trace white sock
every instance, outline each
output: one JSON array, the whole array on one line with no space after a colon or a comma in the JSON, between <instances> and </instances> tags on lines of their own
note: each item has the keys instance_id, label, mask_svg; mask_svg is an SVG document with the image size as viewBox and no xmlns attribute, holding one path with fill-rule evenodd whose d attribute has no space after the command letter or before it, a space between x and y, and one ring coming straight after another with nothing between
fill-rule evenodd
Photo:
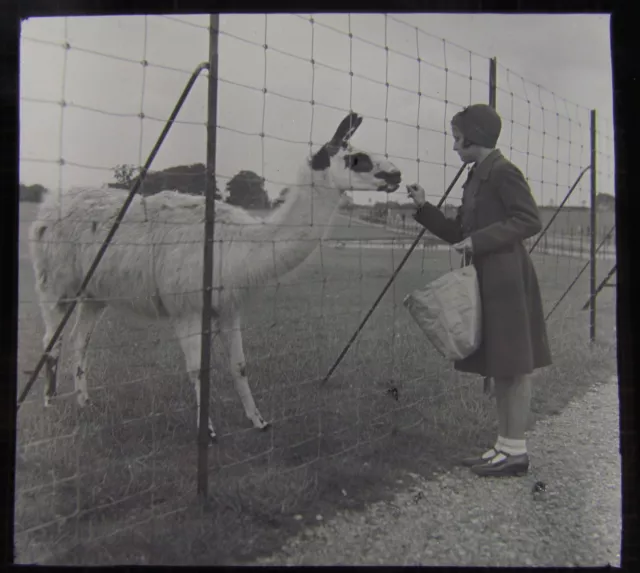
<instances>
[{"instance_id":1,"label":"white sock","mask_svg":"<svg viewBox=\"0 0 640 573\"><path fill-rule=\"evenodd\" d=\"M495 456L490 458L487 462L488 464L492 465L503 461L507 459L507 455L505 453L499 452Z\"/></svg>"},{"instance_id":2,"label":"white sock","mask_svg":"<svg viewBox=\"0 0 640 573\"><path fill-rule=\"evenodd\" d=\"M515 440L506 438L502 438L500 450L506 454L511 455L522 455L527 453L526 440Z\"/></svg>"},{"instance_id":3,"label":"white sock","mask_svg":"<svg viewBox=\"0 0 640 573\"><path fill-rule=\"evenodd\" d=\"M497 452L499 452L501 448L503 437L502 439L499 435L498 438L493 448L490 449L481 455L481 459L486 460L487 460L495 456Z\"/></svg>"}]
</instances>

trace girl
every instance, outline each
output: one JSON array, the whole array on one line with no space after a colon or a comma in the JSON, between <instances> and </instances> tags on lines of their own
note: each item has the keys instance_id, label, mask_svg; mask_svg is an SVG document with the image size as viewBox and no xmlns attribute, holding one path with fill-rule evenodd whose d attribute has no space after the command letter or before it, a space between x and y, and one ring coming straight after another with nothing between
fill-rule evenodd
<instances>
[{"instance_id":1,"label":"girl","mask_svg":"<svg viewBox=\"0 0 640 573\"><path fill-rule=\"evenodd\" d=\"M454 115L451 123L454 147L463 162L473 165L463 189L462 204L455 219L448 219L438 208L426 201L424 189L417 185L408 186L408 190L417 207L414 218L432 233L453 246L462 253L466 264L473 263L477 270L482 308L482 345L471 356L454 364L456 370L494 378L498 420L498 437L494 446L481 455L461 461L479 476L525 475L529 470L529 462L525 438L530 411L532 370L552 364L548 342L541 298L536 271L522 241L539 233L542 227L537 207L527 183L520 170L495 149L502 123L498 114L489 105L475 104Z\"/></svg>"}]
</instances>

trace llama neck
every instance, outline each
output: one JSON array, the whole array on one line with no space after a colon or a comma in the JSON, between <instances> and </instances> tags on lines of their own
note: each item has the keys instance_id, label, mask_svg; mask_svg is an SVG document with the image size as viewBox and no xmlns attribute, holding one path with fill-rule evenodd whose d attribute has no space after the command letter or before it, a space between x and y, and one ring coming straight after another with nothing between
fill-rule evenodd
<instances>
[{"instance_id":1,"label":"llama neck","mask_svg":"<svg viewBox=\"0 0 640 573\"><path fill-rule=\"evenodd\" d=\"M265 219L264 240L275 245L276 275L284 274L302 263L313 251L327 234L332 220L340 201L340 192L334 188L325 172L314 172L306 165L301 168L296 186L292 186L281 206Z\"/></svg>"}]
</instances>

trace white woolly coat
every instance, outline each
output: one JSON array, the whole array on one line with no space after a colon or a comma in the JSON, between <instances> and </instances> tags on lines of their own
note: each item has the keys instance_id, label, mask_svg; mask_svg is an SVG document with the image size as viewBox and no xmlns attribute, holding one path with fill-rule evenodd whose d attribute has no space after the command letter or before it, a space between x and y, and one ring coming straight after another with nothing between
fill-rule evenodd
<instances>
[{"instance_id":1,"label":"white woolly coat","mask_svg":"<svg viewBox=\"0 0 640 573\"><path fill-rule=\"evenodd\" d=\"M186 195L173 191L164 191L143 200L138 194L133 200L86 290L86 298L102 300L110 305L153 317L184 314L202 308L203 247L205 211L204 198ZM74 297L125 200L128 192L111 189L75 190L62 193L61 200L53 193L49 193L40 207L38 219L32 225L30 232L30 246L39 287L52 303ZM246 262L256 244L245 240L243 235L248 225L255 231L260 222L241 209L216 201L216 237L224 234L225 242L215 242L213 308L222 306L220 297L238 299L243 295L236 288L249 286L254 282L248 274L239 277L237 270L226 274L230 261L226 260L235 239L244 241L234 246L236 251L240 245Z\"/></svg>"},{"instance_id":2,"label":"white woolly coat","mask_svg":"<svg viewBox=\"0 0 640 573\"><path fill-rule=\"evenodd\" d=\"M111 306L153 317L179 316L201 311L202 293L205 205L204 197L187 195L174 191L163 191L150 197L135 196L85 292L85 298L103 301ZM213 286L213 307L217 315L236 308L250 288L289 271L306 259L326 232L339 201L339 193L323 182L323 174L315 174L316 188L298 187L268 222L253 217L243 209L216 201ZM30 246L39 290L54 304L74 297L126 199L127 191L112 189L73 189L60 194L48 193L30 230ZM313 220L324 224L309 224Z\"/></svg>"}]
</instances>

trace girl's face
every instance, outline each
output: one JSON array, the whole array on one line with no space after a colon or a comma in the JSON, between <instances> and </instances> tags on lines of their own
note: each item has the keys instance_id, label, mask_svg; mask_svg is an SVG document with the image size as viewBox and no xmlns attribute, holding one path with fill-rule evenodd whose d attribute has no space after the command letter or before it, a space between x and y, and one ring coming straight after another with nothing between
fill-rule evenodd
<instances>
[{"instance_id":1,"label":"girl's face","mask_svg":"<svg viewBox=\"0 0 640 573\"><path fill-rule=\"evenodd\" d=\"M466 163L474 161L473 146L467 148L463 148L464 136L457 126L453 125L452 128L452 134L454 142L453 150L458 153L461 160Z\"/></svg>"}]
</instances>

